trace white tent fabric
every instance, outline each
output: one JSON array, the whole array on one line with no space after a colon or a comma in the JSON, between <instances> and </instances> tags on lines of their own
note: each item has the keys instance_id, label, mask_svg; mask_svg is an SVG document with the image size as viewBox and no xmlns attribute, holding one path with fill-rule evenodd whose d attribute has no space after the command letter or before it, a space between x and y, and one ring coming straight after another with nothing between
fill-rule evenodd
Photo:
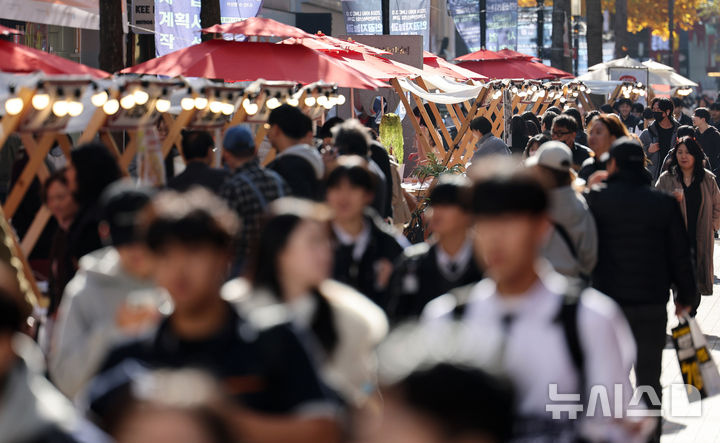
<instances>
[{"instance_id":1,"label":"white tent fabric","mask_svg":"<svg viewBox=\"0 0 720 443\"><path fill-rule=\"evenodd\" d=\"M425 91L417 85L407 79L399 78L398 80L399 84L404 91L409 92L429 102L440 104L455 104L470 100L470 101L475 100L484 87L485 86L466 86L464 89L451 92L442 92L438 93Z\"/></svg>"},{"instance_id":2,"label":"white tent fabric","mask_svg":"<svg viewBox=\"0 0 720 443\"><path fill-rule=\"evenodd\" d=\"M673 88L684 87L697 87L698 84L682 76L669 66L650 60L642 63L627 56L626 57L595 65L589 68L589 72L576 79L584 82L593 81L609 81L608 68L616 67L627 68L648 68L649 80L650 85L668 85ZM594 90L596 88L590 87Z\"/></svg>"}]
</instances>

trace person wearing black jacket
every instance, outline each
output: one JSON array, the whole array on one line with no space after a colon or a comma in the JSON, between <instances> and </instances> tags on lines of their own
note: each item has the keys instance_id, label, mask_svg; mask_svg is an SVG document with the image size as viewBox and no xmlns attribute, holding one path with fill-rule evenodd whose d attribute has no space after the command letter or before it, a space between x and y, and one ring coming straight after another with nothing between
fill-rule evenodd
<instances>
[{"instance_id":1,"label":"person wearing black jacket","mask_svg":"<svg viewBox=\"0 0 720 443\"><path fill-rule=\"evenodd\" d=\"M214 156L213 148L215 143L211 134L206 131L185 131L182 136L182 145L183 155L187 165L185 170L180 174L172 178L168 182L168 188L172 189L179 192L184 192L195 186L201 186L206 188L216 194L219 194L220 188L228 177L228 172L223 169L219 169L211 167Z\"/></svg>"},{"instance_id":2,"label":"person wearing black jacket","mask_svg":"<svg viewBox=\"0 0 720 443\"><path fill-rule=\"evenodd\" d=\"M623 98L618 101L617 109L622 122L630 132L634 131L640 124L640 121L632 114L633 108L633 104L631 100L627 98Z\"/></svg>"},{"instance_id":3,"label":"person wearing black jacket","mask_svg":"<svg viewBox=\"0 0 720 443\"><path fill-rule=\"evenodd\" d=\"M278 173L287 183L295 197L321 201L323 192L322 182L325 172L325 168L322 157L318 151L307 143L312 133L312 120L299 109L289 105L282 105L271 112L268 119L269 130L267 136L272 146L277 151L277 156L267 167Z\"/></svg>"},{"instance_id":4,"label":"person wearing black jacket","mask_svg":"<svg viewBox=\"0 0 720 443\"><path fill-rule=\"evenodd\" d=\"M594 156L593 151L586 146L576 142L576 136L579 129L576 118L567 114L561 114L553 120L551 134L553 140L560 141L566 144L571 150L573 157L573 170L579 171L586 159Z\"/></svg>"},{"instance_id":5,"label":"person wearing black jacket","mask_svg":"<svg viewBox=\"0 0 720 443\"><path fill-rule=\"evenodd\" d=\"M103 247L98 230L101 219L100 197L107 186L122 177L117 161L103 144L97 143L88 143L71 152L72 164L68 167L66 175L69 187L80 209L68 232L69 257L76 266L81 257Z\"/></svg>"},{"instance_id":6,"label":"person wearing black jacket","mask_svg":"<svg viewBox=\"0 0 720 443\"><path fill-rule=\"evenodd\" d=\"M689 244L679 206L672 197L651 188L651 176L644 166L645 157L642 146L632 139L625 137L616 141L611 148L607 167L608 177L605 184L593 188L585 197L595 218L599 238L598 263L593 273L593 287L614 299L621 307L630 325L637 344L637 358L635 368L637 386L651 386L661 399L660 379L662 352L666 342L667 305L671 284L677 288L676 314L686 313L696 304L697 290ZM646 400L652 409L661 407Z\"/></svg>"},{"instance_id":7,"label":"person wearing black jacket","mask_svg":"<svg viewBox=\"0 0 720 443\"><path fill-rule=\"evenodd\" d=\"M698 108L694 110L693 123L697 130L697 140L709 161L708 169L715 174L717 179L720 171L720 131L715 127L710 125L710 114L707 108Z\"/></svg>"},{"instance_id":8,"label":"person wearing black jacket","mask_svg":"<svg viewBox=\"0 0 720 443\"><path fill-rule=\"evenodd\" d=\"M357 156L340 156L338 160L338 165L330 174L327 181L327 202L334 214L332 229L335 251L335 258L333 278L355 288L381 307L385 308L387 304L387 289L393 270L393 265L408 243L394 233L389 225L385 224L370 207L373 200L375 185L372 175L368 169L366 160Z\"/></svg>"},{"instance_id":9,"label":"person wearing black jacket","mask_svg":"<svg viewBox=\"0 0 720 443\"><path fill-rule=\"evenodd\" d=\"M387 313L393 323L405 320L416 320L427 303L453 289L480 281L483 274L472 253L472 239L469 232L472 221L468 203L471 192L471 183L467 177L447 174L442 176L430 194L430 226L435 242L418 244L406 249L403 255L398 261L391 280Z\"/></svg>"}]
</instances>

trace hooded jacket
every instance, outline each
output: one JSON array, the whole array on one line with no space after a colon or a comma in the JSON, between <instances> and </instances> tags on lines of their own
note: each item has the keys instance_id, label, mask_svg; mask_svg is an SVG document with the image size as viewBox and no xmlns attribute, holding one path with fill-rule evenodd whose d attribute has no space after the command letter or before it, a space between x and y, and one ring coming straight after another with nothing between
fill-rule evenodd
<instances>
[{"instance_id":1,"label":"hooded jacket","mask_svg":"<svg viewBox=\"0 0 720 443\"><path fill-rule=\"evenodd\" d=\"M318 200L322 199L322 181L325 171L323 160L318 151L309 145L303 144L293 146L278 154L276 158L267 167L275 171L283 177L292 191L293 196L314 200Z\"/></svg>"},{"instance_id":2,"label":"hooded jacket","mask_svg":"<svg viewBox=\"0 0 720 443\"><path fill-rule=\"evenodd\" d=\"M541 251L541 255L549 261L557 272L569 277L590 276L597 262L597 250L598 246L597 231L594 219L583 196L579 194L570 186L553 189L550 193L550 203L549 216L554 226L547 243ZM564 238L561 228L567 234L568 238Z\"/></svg>"},{"instance_id":3,"label":"hooded jacket","mask_svg":"<svg viewBox=\"0 0 720 443\"><path fill-rule=\"evenodd\" d=\"M160 305L166 300L164 294L149 281L137 279L126 272L122 267L117 250L113 247L108 247L87 255L80 260L80 268L77 274L68 284L60 306L49 358L49 369L50 377L62 392L71 398L80 393L99 368L110 348L127 337L123 332L116 327L115 317L120 306L129 300Z\"/></svg>"}]
</instances>

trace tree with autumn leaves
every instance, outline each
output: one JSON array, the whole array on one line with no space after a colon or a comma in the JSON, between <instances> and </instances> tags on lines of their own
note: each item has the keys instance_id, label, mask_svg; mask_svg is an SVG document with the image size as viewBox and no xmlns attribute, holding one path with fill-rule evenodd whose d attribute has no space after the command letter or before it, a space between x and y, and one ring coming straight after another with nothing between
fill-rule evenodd
<instances>
[{"instance_id":1,"label":"tree with autumn leaves","mask_svg":"<svg viewBox=\"0 0 720 443\"><path fill-rule=\"evenodd\" d=\"M667 40L669 36L669 5L668 0L583 0L583 9L587 22L588 62L590 66L602 62L602 34L603 22L602 11L609 11L614 19L613 27L616 35L616 57L621 57L627 54L630 33L636 33L649 28L653 34ZM698 23L716 18L720 9L720 0L672 0L674 4L674 27L676 34L678 29L689 30ZM518 0L519 7L537 7L536 0ZM552 5L555 10L552 0L546 0L544 5ZM621 23L626 23L624 30Z\"/></svg>"}]
</instances>

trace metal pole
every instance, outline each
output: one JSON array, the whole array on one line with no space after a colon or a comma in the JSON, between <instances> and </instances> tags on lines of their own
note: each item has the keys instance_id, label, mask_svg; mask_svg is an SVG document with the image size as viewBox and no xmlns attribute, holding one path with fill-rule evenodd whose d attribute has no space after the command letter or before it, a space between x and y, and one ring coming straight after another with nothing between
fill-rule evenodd
<instances>
[{"instance_id":1,"label":"metal pole","mask_svg":"<svg viewBox=\"0 0 720 443\"><path fill-rule=\"evenodd\" d=\"M668 0L669 18L668 22L669 34L669 59L668 65L675 68L674 57L674 0Z\"/></svg>"},{"instance_id":2,"label":"metal pole","mask_svg":"<svg viewBox=\"0 0 720 443\"><path fill-rule=\"evenodd\" d=\"M537 54L538 58L543 59L544 54L544 0L537 0L537 4L538 8L537 13Z\"/></svg>"},{"instance_id":3,"label":"metal pole","mask_svg":"<svg viewBox=\"0 0 720 443\"><path fill-rule=\"evenodd\" d=\"M383 35L390 35L390 0L382 0L382 17Z\"/></svg>"},{"instance_id":4,"label":"metal pole","mask_svg":"<svg viewBox=\"0 0 720 443\"><path fill-rule=\"evenodd\" d=\"M486 0L479 0L479 9L480 31L480 37L481 49L486 49L486 30L487 26L486 9Z\"/></svg>"},{"instance_id":5,"label":"metal pole","mask_svg":"<svg viewBox=\"0 0 720 443\"><path fill-rule=\"evenodd\" d=\"M573 30L574 36L574 40L573 44L574 48L574 72L575 76L579 76L579 30L580 32L579 24L580 16L573 16L574 23Z\"/></svg>"}]
</instances>

